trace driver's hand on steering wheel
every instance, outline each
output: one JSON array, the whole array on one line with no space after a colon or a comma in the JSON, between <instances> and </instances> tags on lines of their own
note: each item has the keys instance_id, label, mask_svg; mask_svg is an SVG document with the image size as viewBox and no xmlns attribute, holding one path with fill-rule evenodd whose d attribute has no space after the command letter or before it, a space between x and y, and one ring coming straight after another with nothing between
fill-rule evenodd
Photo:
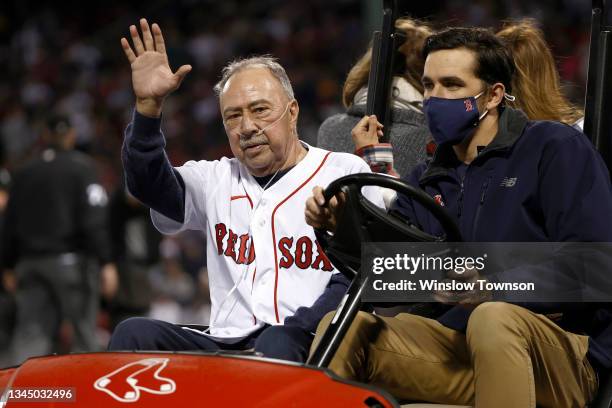
<instances>
[{"instance_id":1,"label":"driver's hand on steering wheel","mask_svg":"<svg viewBox=\"0 0 612 408\"><path fill-rule=\"evenodd\" d=\"M326 205L322 187L318 186L313 188L313 196L307 200L305 210L305 216L306 222L314 228L323 229L333 232L335 231L337 220L341 213L346 199L345 194L341 192L334 196Z\"/></svg>"}]
</instances>

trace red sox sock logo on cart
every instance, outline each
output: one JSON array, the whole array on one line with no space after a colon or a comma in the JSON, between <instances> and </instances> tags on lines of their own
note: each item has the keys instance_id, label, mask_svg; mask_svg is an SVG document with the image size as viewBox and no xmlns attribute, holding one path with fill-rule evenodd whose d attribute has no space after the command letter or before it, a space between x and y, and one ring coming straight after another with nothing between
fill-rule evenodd
<instances>
[{"instance_id":1,"label":"red sox sock logo on cart","mask_svg":"<svg viewBox=\"0 0 612 408\"><path fill-rule=\"evenodd\" d=\"M165 368L168 363L169 359L165 358L148 358L127 364L110 373L98 379L94 383L94 388L107 393L116 400L122 402L135 402L140 398L141 392L146 392L159 395L163 395L170 394L176 391L176 384L173 380L161 376L160 372Z\"/></svg>"}]
</instances>

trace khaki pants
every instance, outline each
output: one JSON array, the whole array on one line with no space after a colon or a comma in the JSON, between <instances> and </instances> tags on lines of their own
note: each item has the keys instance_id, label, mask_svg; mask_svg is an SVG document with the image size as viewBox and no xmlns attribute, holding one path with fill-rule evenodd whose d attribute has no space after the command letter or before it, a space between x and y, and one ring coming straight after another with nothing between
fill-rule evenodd
<instances>
[{"instance_id":1,"label":"khaki pants","mask_svg":"<svg viewBox=\"0 0 612 408\"><path fill-rule=\"evenodd\" d=\"M499 302L487 302L476 307L469 320L466 334L447 328L435 320L408 314L400 314L395 317L382 317L362 312L358 314L331 363L329 368L341 377L373 384L388 391L400 400L423 401L451 404L474 405L478 408L501 407L517 408L528 407L583 407L592 400L597 389L596 374L586 358L588 337L566 332L546 317L515 305ZM320 322L311 351L315 348L333 316L331 312Z\"/></svg>"}]
</instances>

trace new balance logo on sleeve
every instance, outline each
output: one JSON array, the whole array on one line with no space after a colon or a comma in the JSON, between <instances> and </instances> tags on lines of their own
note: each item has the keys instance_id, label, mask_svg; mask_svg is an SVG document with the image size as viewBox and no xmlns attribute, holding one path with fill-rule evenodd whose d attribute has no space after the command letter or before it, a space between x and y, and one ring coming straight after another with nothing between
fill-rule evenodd
<instances>
[{"instance_id":1,"label":"new balance logo on sleeve","mask_svg":"<svg viewBox=\"0 0 612 408\"><path fill-rule=\"evenodd\" d=\"M510 188L515 186L517 182L517 177L504 177L500 184L500 187L505 187Z\"/></svg>"}]
</instances>

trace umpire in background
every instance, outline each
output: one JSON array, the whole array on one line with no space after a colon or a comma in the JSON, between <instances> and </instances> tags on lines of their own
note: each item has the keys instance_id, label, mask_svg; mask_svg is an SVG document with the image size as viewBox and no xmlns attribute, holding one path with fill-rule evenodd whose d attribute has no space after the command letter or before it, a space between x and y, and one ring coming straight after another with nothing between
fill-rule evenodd
<instances>
[{"instance_id":1,"label":"umpire in background","mask_svg":"<svg viewBox=\"0 0 612 408\"><path fill-rule=\"evenodd\" d=\"M73 150L76 138L76 133L67 117L55 114L49 117L43 137L46 147L39 156L27 163L15 173L11 186L5 218L2 255L3 281L6 289L16 294L17 316L11 352L15 365L30 357L58 352L96 350L95 325L100 293L110 299L117 289L117 270L110 262L110 246L107 230L107 196L96 175L95 165L89 157ZM100 275L92 260L96 257L102 267ZM101 277L101 286L97 283Z\"/></svg>"}]
</instances>

